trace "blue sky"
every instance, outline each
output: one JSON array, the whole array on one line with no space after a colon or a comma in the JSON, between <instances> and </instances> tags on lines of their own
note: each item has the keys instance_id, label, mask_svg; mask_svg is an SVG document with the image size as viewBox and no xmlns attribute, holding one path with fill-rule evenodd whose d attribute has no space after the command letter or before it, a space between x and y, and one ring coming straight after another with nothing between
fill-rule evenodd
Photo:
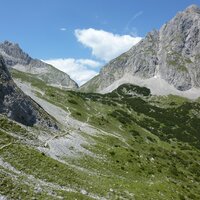
<instances>
[{"instance_id":1,"label":"blue sky","mask_svg":"<svg viewBox=\"0 0 200 200\"><path fill-rule=\"evenodd\" d=\"M29 53L32 57L50 61L59 68L67 73L80 84L82 84L97 73L102 65L111 59L129 48L153 29L159 29L163 24L169 20L179 11L183 10L188 6L192 4L200 5L200 0L0 0L1 9L0 14L0 41L8 40L19 44L25 52ZM84 77L80 78L81 74Z\"/></svg>"}]
</instances>

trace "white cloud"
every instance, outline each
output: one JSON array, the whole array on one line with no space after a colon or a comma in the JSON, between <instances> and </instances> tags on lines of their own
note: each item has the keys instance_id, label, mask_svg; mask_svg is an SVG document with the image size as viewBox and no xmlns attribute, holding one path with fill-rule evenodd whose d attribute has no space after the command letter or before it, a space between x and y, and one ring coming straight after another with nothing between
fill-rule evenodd
<instances>
[{"instance_id":1,"label":"white cloud","mask_svg":"<svg viewBox=\"0 0 200 200\"><path fill-rule=\"evenodd\" d=\"M121 35L115 34L102 30L98 30L91 28L87 29L76 29L75 31L75 35L80 43L84 44L83 45L92 49L92 55L96 56L98 58L107 62L108 61L118 56L126 51L136 44L141 40L141 37L135 37L128 35Z\"/></svg>"},{"instance_id":2,"label":"white cloud","mask_svg":"<svg viewBox=\"0 0 200 200\"><path fill-rule=\"evenodd\" d=\"M64 28L60 28L60 31L66 31L68 29Z\"/></svg>"},{"instance_id":3,"label":"white cloud","mask_svg":"<svg viewBox=\"0 0 200 200\"><path fill-rule=\"evenodd\" d=\"M93 60L87 59L77 59L77 60L73 58L64 58L66 59L58 58L60 59L56 59L44 60L44 62L45 62L52 65L58 69L68 74L74 80L80 85L84 84L86 82L99 73L93 68L101 67L99 66L103 65L99 62Z\"/></svg>"},{"instance_id":4,"label":"white cloud","mask_svg":"<svg viewBox=\"0 0 200 200\"><path fill-rule=\"evenodd\" d=\"M96 68L101 66L103 64L101 63L100 62L88 59L79 59L77 60L76 61L76 62L82 65L88 66L88 67L92 68Z\"/></svg>"}]
</instances>

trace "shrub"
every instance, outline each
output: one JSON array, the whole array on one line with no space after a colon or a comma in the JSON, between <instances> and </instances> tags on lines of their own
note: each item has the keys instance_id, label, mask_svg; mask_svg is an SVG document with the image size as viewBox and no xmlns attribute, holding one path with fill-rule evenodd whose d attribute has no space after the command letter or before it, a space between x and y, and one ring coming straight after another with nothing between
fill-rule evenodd
<instances>
[{"instance_id":1,"label":"shrub","mask_svg":"<svg viewBox=\"0 0 200 200\"><path fill-rule=\"evenodd\" d=\"M78 104L75 100L71 99L69 99L68 102L75 105L79 105Z\"/></svg>"},{"instance_id":2,"label":"shrub","mask_svg":"<svg viewBox=\"0 0 200 200\"><path fill-rule=\"evenodd\" d=\"M114 156L116 154L114 153L116 152L112 151L110 152L109 152L111 156Z\"/></svg>"}]
</instances>

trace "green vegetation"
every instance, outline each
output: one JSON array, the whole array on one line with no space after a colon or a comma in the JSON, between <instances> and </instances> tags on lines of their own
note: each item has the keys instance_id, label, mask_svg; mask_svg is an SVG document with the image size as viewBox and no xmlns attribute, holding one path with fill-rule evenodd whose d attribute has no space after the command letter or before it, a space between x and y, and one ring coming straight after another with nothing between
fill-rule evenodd
<instances>
[{"instance_id":1,"label":"green vegetation","mask_svg":"<svg viewBox=\"0 0 200 200\"><path fill-rule=\"evenodd\" d=\"M116 90L109 94L116 94L116 93L120 95L128 97L132 97L134 93L137 97L139 95L146 96L150 96L151 94L150 89L149 89L145 87L140 87L136 85L128 84L124 84L120 86L116 89Z\"/></svg>"},{"instance_id":2,"label":"green vegetation","mask_svg":"<svg viewBox=\"0 0 200 200\"><path fill-rule=\"evenodd\" d=\"M87 82L86 85L81 86L79 89L79 91L84 92L89 92L87 91L94 92L95 92L99 85L98 80L99 82L99 75L98 75L94 77L90 80L90 85L87 85ZM88 87L85 87L86 86Z\"/></svg>"},{"instance_id":3,"label":"green vegetation","mask_svg":"<svg viewBox=\"0 0 200 200\"><path fill-rule=\"evenodd\" d=\"M183 65L179 64L177 64L177 61L170 61L168 62L169 66L176 66L176 70L177 69L182 72L188 72L187 68Z\"/></svg>"},{"instance_id":4,"label":"green vegetation","mask_svg":"<svg viewBox=\"0 0 200 200\"><path fill-rule=\"evenodd\" d=\"M156 199L163 200L174 199L181 200L200 199L200 192L199 188L200 182L199 164L200 156L200 101L191 101L184 98L171 95L166 97L158 97L152 96L147 88L130 85L123 85L111 93L107 94L84 93L71 91L66 91L56 88L48 86L43 83L37 85L37 78L15 71L12 75L30 83L38 90L37 95L41 98L60 107L66 111L71 113L71 116L80 121L88 123L96 128L97 134L89 135L80 131L80 135L93 142L89 144L84 144L83 148L91 152L93 156L84 154L79 157L73 157L65 156L59 159L64 160L67 164L58 161L39 151L33 146L23 143L18 139L10 134L15 131L23 134L23 127L22 129L17 124L0 119L1 128L0 137L0 155L3 161L9 163L17 170L23 172L23 174L17 174L10 170L3 168L0 164L0 187L0 194L5 195L13 199L58 199L58 196L68 199L95 199L95 195L109 199L129 199L144 200ZM39 193L32 182L27 185L27 175L31 175L38 180L60 186L73 189L73 191L67 191L49 185L43 186ZM24 130L24 133L31 134L28 130ZM2 149L6 144L12 144ZM24 138L29 136L21 134ZM87 191L81 193L80 190ZM70 149L74 149L73 145Z\"/></svg>"},{"instance_id":5,"label":"green vegetation","mask_svg":"<svg viewBox=\"0 0 200 200\"><path fill-rule=\"evenodd\" d=\"M167 59L168 65L172 67L172 66L174 67L181 72L185 72L188 73L188 70L186 66L191 63L193 62L188 58L183 58L183 56L176 52L171 52L167 54Z\"/></svg>"},{"instance_id":6,"label":"green vegetation","mask_svg":"<svg viewBox=\"0 0 200 200\"><path fill-rule=\"evenodd\" d=\"M9 120L3 116L1 114L0 116L0 128L7 131L9 131L25 134L26 132L26 130L19 125L10 120Z\"/></svg>"},{"instance_id":7,"label":"green vegetation","mask_svg":"<svg viewBox=\"0 0 200 200\"><path fill-rule=\"evenodd\" d=\"M114 61L118 60L116 61L122 61L120 62L126 61L128 57L127 53L124 53L122 54L115 59ZM111 62L112 62L112 61L111 60Z\"/></svg>"},{"instance_id":8,"label":"green vegetation","mask_svg":"<svg viewBox=\"0 0 200 200\"><path fill-rule=\"evenodd\" d=\"M27 185L25 175L31 175L32 180L36 179L36 185L41 179L47 183L52 183L57 184L61 186L70 186L73 182L73 186L79 188L80 184L84 181L84 177L80 178L81 174L77 174L71 169L67 166L53 159L48 157L44 154L26 145L20 144L19 141L4 132L0 132L0 139L1 137L0 145L2 146L8 143L11 143L11 145L5 148L0 150L1 156L5 162L9 162L16 170L23 172L24 173L18 176L19 181L13 182L10 176L6 176L5 172L1 174L2 178L0 182L1 187L0 193L8 196L15 199L29 199L32 197L39 199L45 199L54 198L49 195L48 196L47 191L51 189L50 184L46 187L46 192L38 192L38 193L34 191L34 185ZM67 196L70 198L81 197L79 198L85 199L83 195L79 194L74 194L71 192L66 193L61 190L57 189L57 191L53 191L63 196Z\"/></svg>"},{"instance_id":9,"label":"green vegetation","mask_svg":"<svg viewBox=\"0 0 200 200\"><path fill-rule=\"evenodd\" d=\"M42 88L43 85L46 85L46 83L40 79L37 78L37 75L35 75L27 73L21 72L17 70L13 69L11 69L11 73L14 78L19 79L25 82L32 83L30 84L37 88Z\"/></svg>"}]
</instances>

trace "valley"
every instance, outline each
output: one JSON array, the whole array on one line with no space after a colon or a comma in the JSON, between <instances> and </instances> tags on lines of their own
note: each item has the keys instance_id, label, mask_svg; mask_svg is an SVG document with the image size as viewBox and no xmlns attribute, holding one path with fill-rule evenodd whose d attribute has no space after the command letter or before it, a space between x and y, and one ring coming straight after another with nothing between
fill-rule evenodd
<instances>
[{"instance_id":1,"label":"valley","mask_svg":"<svg viewBox=\"0 0 200 200\"><path fill-rule=\"evenodd\" d=\"M95 70L103 63L112 57L103 49L106 57L100 61L96 60L71 58L53 60L62 67L55 67L41 60L33 58L23 51L18 44L7 41L0 43L0 200L55 200L59 199L88 200L195 200L200 200L200 75L200 8L195 5L191 5L167 22L158 30L153 30L143 38L137 37L138 43L134 45L127 51L111 60L101 68L98 75ZM97 57L101 52L101 46L94 51L94 47L98 40L82 37L86 32L101 33L100 40L110 42L110 38L114 38L114 47L110 53L111 55L120 46L117 41L125 41L135 39L132 35L117 35L101 30L90 29L76 30L74 34L83 45L92 49L91 55ZM79 75L73 76L83 84L86 77L89 81L80 86L66 72L61 71L68 62L68 71L74 75L74 70ZM130 19L128 24L144 13L141 11ZM68 31L65 27L59 30L63 32ZM86 44L86 38L92 45ZM108 36L109 40L104 39L105 35ZM94 77L89 80L90 76Z\"/></svg>"},{"instance_id":2,"label":"valley","mask_svg":"<svg viewBox=\"0 0 200 200\"><path fill-rule=\"evenodd\" d=\"M1 135L2 141L0 146L11 144L1 149L1 167L3 171L3 194L15 198L29 199L33 197L41 199L49 198L54 199L65 197L69 198L92 199L167 199L174 198L199 199L199 177L198 173L200 153L200 147L198 130L200 114L198 111L200 106L199 100L194 101L176 96L152 96L149 89L131 85L123 85L111 93L106 94L84 93L60 90L51 86L46 85L35 78L22 72L13 70L12 75L19 87L36 101L59 122L60 131L54 131L22 127L18 124L15 125L14 130L7 128L11 122L2 118L6 128L2 128ZM14 186L12 181L20 183ZM11 132L18 130L13 136Z\"/></svg>"}]
</instances>

